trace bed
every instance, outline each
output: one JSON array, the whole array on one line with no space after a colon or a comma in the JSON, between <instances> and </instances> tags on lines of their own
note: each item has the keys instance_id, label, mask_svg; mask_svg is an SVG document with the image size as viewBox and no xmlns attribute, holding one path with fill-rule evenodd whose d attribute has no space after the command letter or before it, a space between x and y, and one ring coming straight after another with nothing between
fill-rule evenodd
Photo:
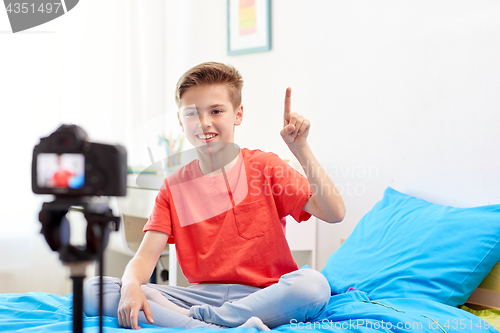
<instances>
[{"instance_id":1,"label":"bed","mask_svg":"<svg viewBox=\"0 0 500 333\"><path fill-rule=\"evenodd\" d=\"M495 289L495 284L487 281L498 281L499 266L495 266L500 260L500 205L460 208L439 205L387 188L382 198L359 222L351 235L330 257L322 272L330 283L331 295L328 306L321 316L312 322L298 322L293 320L288 324L272 329L278 332L293 332L297 330L307 330L329 332L499 332L494 328L495 318L491 317L483 319L478 316L484 314L483 309L498 300L494 291L489 299L490 289ZM0 332L72 332L72 294L64 296L42 293L0 294ZM105 332L126 332L114 318L104 317ZM98 317L84 317L85 332L98 332ZM176 331L181 330L144 325L143 332ZM243 332L245 328L230 328Z\"/></svg>"}]
</instances>

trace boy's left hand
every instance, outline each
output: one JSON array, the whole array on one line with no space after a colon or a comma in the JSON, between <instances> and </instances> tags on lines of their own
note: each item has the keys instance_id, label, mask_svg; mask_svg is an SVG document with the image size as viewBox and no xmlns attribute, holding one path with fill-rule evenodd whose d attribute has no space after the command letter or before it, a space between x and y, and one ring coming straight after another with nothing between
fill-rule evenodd
<instances>
[{"instance_id":1,"label":"boy's left hand","mask_svg":"<svg viewBox=\"0 0 500 333\"><path fill-rule=\"evenodd\" d=\"M306 145L307 141L306 140L309 132L310 126L310 122L302 116L296 113L291 113L291 88L289 87L286 91L285 99L284 114L284 123L283 128L280 133L286 143L289 147L291 149L301 148L302 146Z\"/></svg>"}]
</instances>

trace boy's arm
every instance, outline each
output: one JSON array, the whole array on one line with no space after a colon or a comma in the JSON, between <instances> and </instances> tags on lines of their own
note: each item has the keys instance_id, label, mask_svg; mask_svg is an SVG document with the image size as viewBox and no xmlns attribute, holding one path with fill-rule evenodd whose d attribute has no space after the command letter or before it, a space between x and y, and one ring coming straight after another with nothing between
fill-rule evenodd
<instances>
[{"instance_id":1,"label":"boy's arm","mask_svg":"<svg viewBox=\"0 0 500 333\"><path fill-rule=\"evenodd\" d=\"M343 221L345 214L345 206L342 198L331 180L316 159L311 149L306 140L310 129L310 122L302 116L295 113L291 113L291 88L287 88L285 97L284 124L281 134L284 140L303 168L305 172L310 185L313 190L313 194L306 203L302 209L322 220L331 223Z\"/></svg>"}]
</instances>

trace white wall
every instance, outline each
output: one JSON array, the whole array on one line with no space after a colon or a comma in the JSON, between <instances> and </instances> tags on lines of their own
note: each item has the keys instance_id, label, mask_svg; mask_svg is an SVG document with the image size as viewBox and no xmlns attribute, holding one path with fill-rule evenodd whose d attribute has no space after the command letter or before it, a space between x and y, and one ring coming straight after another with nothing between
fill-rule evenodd
<instances>
[{"instance_id":1,"label":"white wall","mask_svg":"<svg viewBox=\"0 0 500 333\"><path fill-rule=\"evenodd\" d=\"M0 57L0 107L2 118L0 125L2 192L0 204L0 292L38 290L59 293L63 293L58 285L51 284L50 280L62 282L64 271L60 268L57 255L51 252L39 233L40 225L37 221L37 213L42 201L31 194L31 156L33 147L40 136L48 134L53 128L52 119L62 118L60 91L61 82L60 57L52 56L61 52L61 37L58 33L44 32L54 30L54 25L29 34L16 35L5 33L11 27L6 24L6 11L0 10L2 21L0 39L2 50Z\"/></svg>"},{"instance_id":2,"label":"white wall","mask_svg":"<svg viewBox=\"0 0 500 333\"><path fill-rule=\"evenodd\" d=\"M132 164L148 163L147 146L153 146L160 131L176 130L174 88L179 76L190 67L204 61L218 61L233 64L244 76L244 123L237 129L236 142L242 146L276 152L283 158L292 157L279 134L282 124L283 100L286 87L293 87L292 109L311 119L310 143L317 157L343 193L348 210L345 221L336 225L318 224L318 269L325 265L327 257L339 246L339 237L348 235L359 220L379 199L387 186L439 203L461 206L500 203L500 135L497 129L500 122L500 38L500 4L496 1L388 1L272 0L272 52L227 57L226 0L147 0L85 0L67 15L25 33L11 34L6 14L0 9L0 108L3 119L0 126L0 137L3 156L0 168L4 177L0 216L0 292L44 291L64 294L62 283L67 275L40 236L37 215L42 200L31 195L29 175L32 149L39 137L51 133L62 121L82 124L93 140L120 142L128 146Z\"/></svg>"}]
</instances>

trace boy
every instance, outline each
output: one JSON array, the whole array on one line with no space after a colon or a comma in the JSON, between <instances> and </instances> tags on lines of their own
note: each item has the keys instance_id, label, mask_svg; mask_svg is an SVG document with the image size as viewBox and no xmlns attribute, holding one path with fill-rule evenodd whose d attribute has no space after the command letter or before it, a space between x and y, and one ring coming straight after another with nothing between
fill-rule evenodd
<instances>
[{"instance_id":1,"label":"boy","mask_svg":"<svg viewBox=\"0 0 500 333\"><path fill-rule=\"evenodd\" d=\"M144 228L146 233L139 250L127 266L122 279L105 278L104 315L117 316L121 327L140 328L137 322L169 327L195 328L254 327L263 330L289 323L292 318L299 322L314 319L325 309L330 296L330 287L325 278L317 271L310 269L299 270L291 255L284 233L285 217L291 214L298 222L309 219L313 215L327 222L340 222L345 213L344 203L330 179L319 165L306 141L310 125L308 120L291 111L291 88L287 89L285 98L284 123L281 135L306 172L307 179L290 167L276 155L258 150L239 149L234 143L234 129L241 124L243 117L241 101L242 77L232 66L210 62L193 67L180 78L177 87L178 121L189 142L196 148L198 159L179 169L167 178L157 197L153 211ZM179 264L188 281L196 284L187 288L146 284L166 243L175 242ZM96 297L99 279L92 279L85 286L85 310L88 315L97 315ZM312 194L311 186L322 191Z\"/></svg>"}]
</instances>

